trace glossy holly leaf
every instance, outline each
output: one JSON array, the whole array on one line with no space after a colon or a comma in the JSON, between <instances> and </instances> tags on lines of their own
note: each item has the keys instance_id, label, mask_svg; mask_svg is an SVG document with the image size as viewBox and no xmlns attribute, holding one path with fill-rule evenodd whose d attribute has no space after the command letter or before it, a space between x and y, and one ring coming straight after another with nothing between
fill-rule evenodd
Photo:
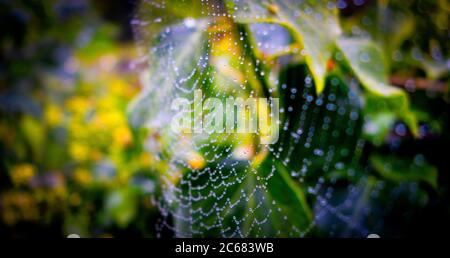
<instances>
[{"instance_id":1,"label":"glossy holly leaf","mask_svg":"<svg viewBox=\"0 0 450 258\"><path fill-rule=\"evenodd\" d=\"M382 52L378 49L376 45L367 39L340 37L337 41L337 46L342 52L350 68L359 80L364 88L368 91L366 107L370 105L378 106L383 102L382 106L386 106L386 110L392 111L408 125L414 135L418 135L418 129L417 120L414 115L409 109L409 101L408 97L404 91L388 84L388 74L386 62L383 57ZM381 110L377 107L369 107L365 110ZM372 99L376 101L373 102L369 101Z\"/></svg>"},{"instance_id":2,"label":"glossy holly leaf","mask_svg":"<svg viewBox=\"0 0 450 258\"><path fill-rule=\"evenodd\" d=\"M401 89L388 85L387 71L385 61L383 58L382 52L368 39L342 37L337 40L337 45L344 55L350 67L366 89L370 92L378 96L387 97L397 97L405 94Z\"/></svg>"},{"instance_id":3,"label":"glossy holly leaf","mask_svg":"<svg viewBox=\"0 0 450 258\"><path fill-rule=\"evenodd\" d=\"M275 1L229 1L228 6L236 22L249 24L258 23L276 23L286 27L296 41L302 44L305 51L305 59L315 81L317 95L323 91L325 84L325 78L327 70L327 62L331 58L335 39L341 32L339 25L336 9L327 7L327 1L315 1L301 2L293 0L277 0Z\"/></svg>"}]
</instances>

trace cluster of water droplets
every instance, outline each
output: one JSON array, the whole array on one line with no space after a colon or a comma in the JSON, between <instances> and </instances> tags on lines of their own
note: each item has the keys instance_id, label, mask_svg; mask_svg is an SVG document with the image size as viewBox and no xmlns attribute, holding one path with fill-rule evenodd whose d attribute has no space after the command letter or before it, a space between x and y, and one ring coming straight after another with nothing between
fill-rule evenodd
<instances>
[{"instance_id":1,"label":"cluster of water droplets","mask_svg":"<svg viewBox=\"0 0 450 258\"><path fill-rule=\"evenodd\" d=\"M313 77L304 66L283 70L289 64L295 63L295 55L305 52L301 49L296 49L289 55L278 57L271 61L257 57L254 63L245 51L258 51L267 56L286 51L292 40L288 32L280 26L273 24L253 24L248 31L233 28L232 17L220 1L204 0L200 1L181 1L176 5L167 1L143 1L133 21L137 43L144 63L148 65L142 73L143 90L131 111L130 120L135 126L145 125L154 133L149 136L145 144L146 150L164 165L161 173L162 191L154 200L163 216L157 226L159 232L170 230L177 236L263 237L278 236L303 237L316 227L333 235L333 225L344 225L355 234L364 235L368 233L361 219L370 212L370 208L365 206L356 218L351 210L358 205L365 205L357 200L383 186L376 185L367 191L367 178L343 187L339 185L341 179L356 177L364 172L358 166L365 143L359 136L361 125L360 102L357 92L357 82L353 79L346 90L339 78L331 76L328 80L325 92L317 97L315 93ZM168 130L173 113L170 109L171 102L180 96L193 100L193 92L201 88L206 96L224 99L230 96L280 98L280 138L277 143L270 145L257 145L259 134L244 135L238 134L182 134ZM272 196L270 181L280 177L281 169L285 169L291 181L299 185L312 212L312 219L294 224L298 216L308 218L306 210L292 209ZM267 92L258 88L252 88L252 83L266 87L262 81L271 86ZM263 165L257 164L261 156L267 171L259 171Z\"/></svg>"}]
</instances>

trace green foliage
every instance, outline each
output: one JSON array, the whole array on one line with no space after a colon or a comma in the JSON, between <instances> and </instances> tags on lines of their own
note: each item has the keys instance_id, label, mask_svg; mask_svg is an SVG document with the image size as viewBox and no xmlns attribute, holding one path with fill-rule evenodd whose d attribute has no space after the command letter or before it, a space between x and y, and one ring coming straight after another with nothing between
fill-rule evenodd
<instances>
[{"instance_id":1,"label":"green foliage","mask_svg":"<svg viewBox=\"0 0 450 258\"><path fill-rule=\"evenodd\" d=\"M437 189L437 170L432 166L425 161L424 161L422 156L416 156L414 160L406 159L399 159L396 157L389 157L378 155L374 155L370 157L371 163L375 170L379 174L386 179L398 182L409 181L422 181L427 183L433 187Z\"/></svg>"}]
</instances>

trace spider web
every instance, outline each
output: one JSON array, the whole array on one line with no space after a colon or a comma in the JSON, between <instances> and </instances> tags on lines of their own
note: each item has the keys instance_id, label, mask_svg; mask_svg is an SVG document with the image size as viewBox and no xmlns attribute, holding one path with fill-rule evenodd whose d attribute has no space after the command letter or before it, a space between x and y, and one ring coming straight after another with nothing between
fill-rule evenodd
<instances>
[{"instance_id":1,"label":"spider web","mask_svg":"<svg viewBox=\"0 0 450 258\"><path fill-rule=\"evenodd\" d=\"M335 75L328 76L325 91L320 95L315 94L313 77L306 66L295 59L306 55L301 47L292 53L271 59L249 58L248 51L270 56L288 50L292 40L288 32L279 25L258 23L249 26L246 30L229 22L233 18L219 1L194 1L144 1L138 6L133 25L142 63L148 65L141 74L143 86L142 92L130 108L130 123L136 127L145 126L152 132L145 144L146 150L164 164L161 175L161 193L155 196L155 203L163 216L157 226L158 232L170 230L178 237L216 236L221 237L304 237L317 230L330 236L342 234L364 236L370 233L363 220L371 211L367 203L379 186L371 184L360 164L365 141L360 137L362 119L357 81L351 78L344 82ZM205 97L224 99L230 96L280 98L279 140L273 145L257 145L260 134L188 134L176 133L168 129L173 115L169 104L179 96L191 99L196 89L202 89ZM292 182L300 191L295 193L300 201L291 202L289 186ZM353 182L348 182L345 178L359 178ZM235 9L243 6L237 0ZM278 182L289 182L278 187ZM252 83L262 87L252 87Z\"/></svg>"}]
</instances>

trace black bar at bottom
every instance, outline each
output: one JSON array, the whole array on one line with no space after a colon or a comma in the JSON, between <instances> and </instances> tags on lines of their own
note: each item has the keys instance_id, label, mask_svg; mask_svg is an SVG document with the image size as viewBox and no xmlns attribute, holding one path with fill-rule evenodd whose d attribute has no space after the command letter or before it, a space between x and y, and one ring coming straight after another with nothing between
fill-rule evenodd
<instances>
[{"instance_id":1,"label":"black bar at bottom","mask_svg":"<svg viewBox=\"0 0 450 258\"><path fill-rule=\"evenodd\" d=\"M412 254L416 255L422 253L429 257L434 253L449 254L448 240L444 239L277 239L270 238L266 239L69 239L47 240L0 240L3 255L7 250L16 257L23 255L30 257L40 256L71 257L89 257L93 256L104 257L114 256L129 257L208 257L227 256L280 257L321 257L325 255L330 257L341 256L350 257L354 256L361 257L384 257L396 255L403 257Z\"/></svg>"}]
</instances>

